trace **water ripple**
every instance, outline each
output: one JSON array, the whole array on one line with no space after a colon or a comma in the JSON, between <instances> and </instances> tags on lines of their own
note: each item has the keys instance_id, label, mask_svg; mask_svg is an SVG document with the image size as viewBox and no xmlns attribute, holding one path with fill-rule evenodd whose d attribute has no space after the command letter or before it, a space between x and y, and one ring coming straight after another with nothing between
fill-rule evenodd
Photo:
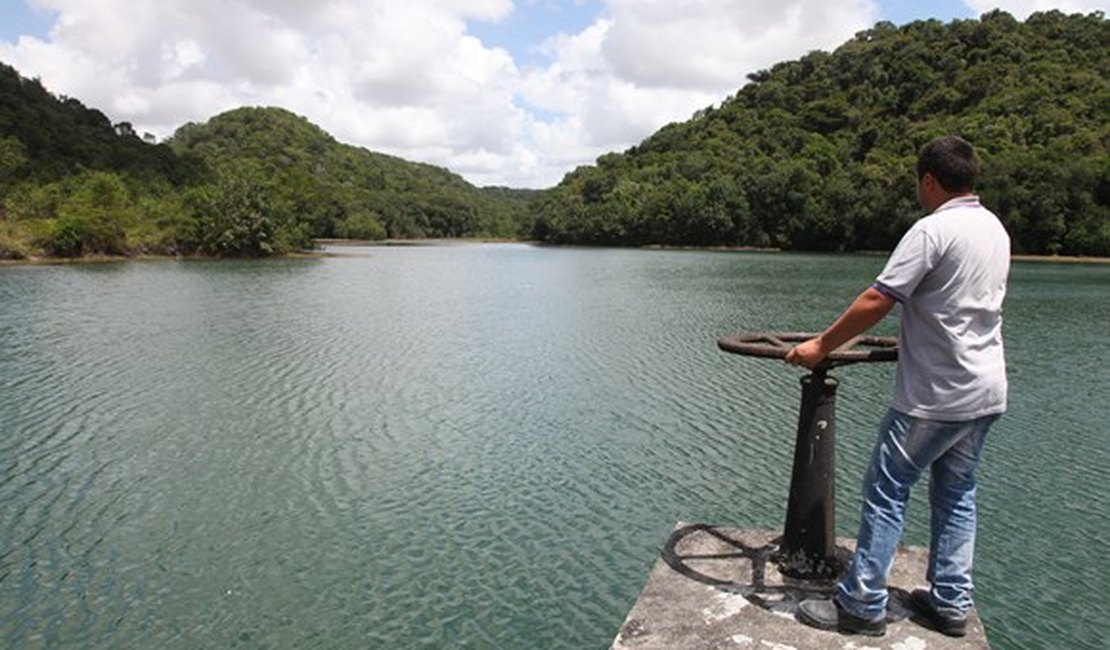
<instances>
[{"instance_id":1,"label":"water ripple","mask_svg":"<svg viewBox=\"0 0 1110 650\"><path fill-rule=\"evenodd\" d=\"M764 528L781 526L791 464L801 374L779 363L724 354L714 347L717 336L741 330L819 327L841 307L875 263L870 259L473 246L457 248L373 249L363 258L312 261L176 263L75 268L4 269L0 275L0 598L0 645L7 647L600 647L610 642L675 520L702 521ZM1067 340L1084 349L1102 350L1089 322L1106 322L1105 273L1075 268L1059 283L1053 270L1017 270L1007 317L1014 403L991 436L980 480L982 518L977 594L996 647L1033 647L1054 633L1073 647L1095 647L1105 607L1097 542L1108 528L1106 444L1091 416L1105 409L1106 363L1096 354L1070 361L1045 341ZM890 389L891 368L840 369L837 459L839 532L850 535L856 523L858 485ZM1059 603L1077 623L1058 630L1035 624L1047 604ZM907 541L927 540L927 510L919 498L912 504ZM786 304L783 291L807 297Z\"/></svg>"}]
</instances>

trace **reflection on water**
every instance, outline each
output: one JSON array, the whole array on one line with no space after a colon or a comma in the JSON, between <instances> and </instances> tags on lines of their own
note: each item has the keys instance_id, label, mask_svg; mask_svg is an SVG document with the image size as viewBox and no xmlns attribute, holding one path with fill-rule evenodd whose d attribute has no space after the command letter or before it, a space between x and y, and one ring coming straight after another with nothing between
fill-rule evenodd
<instances>
[{"instance_id":1,"label":"reflection on water","mask_svg":"<svg viewBox=\"0 0 1110 650\"><path fill-rule=\"evenodd\" d=\"M720 354L714 343L719 334L758 329L816 329L826 324L881 267L882 258L535 248L510 244L366 250L358 257L255 262L149 263L0 268L0 647L371 647L604 647L611 641L676 520L774 528L782 523L800 372L780 364ZM1108 267L1019 264L1014 269L1006 329L1013 395L1011 410L992 433L981 475L979 606L995 648L1099 647L1110 611L1101 592L1108 577L1100 542L1108 533L1107 441L1094 419L1107 411ZM853 534L859 478L893 375L889 365L840 369L838 532ZM928 515L919 497L911 508L908 542L925 543Z\"/></svg>"}]
</instances>

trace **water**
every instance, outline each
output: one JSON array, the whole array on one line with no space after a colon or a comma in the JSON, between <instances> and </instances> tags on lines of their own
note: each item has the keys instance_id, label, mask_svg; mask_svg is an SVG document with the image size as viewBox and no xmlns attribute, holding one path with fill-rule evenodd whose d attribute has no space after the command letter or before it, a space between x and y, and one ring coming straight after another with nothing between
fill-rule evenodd
<instances>
[{"instance_id":1,"label":"water","mask_svg":"<svg viewBox=\"0 0 1110 650\"><path fill-rule=\"evenodd\" d=\"M0 648L604 648L612 641L675 521L778 528L784 515L800 371L775 362L723 354L714 347L717 336L744 330L820 328L881 268L882 258L728 253L555 249L510 245L360 249L353 257L245 262L163 262L0 268ZM981 473L978 603L995 648L1104 648L1110 616L1105 546L1110 528L1107 411L1110 266L1015 264L1006 329L1012 391L1011 411L992 432ZM838 532L854 534L859 477L891 384L892 366L857 366L839 371ZM907 542L925 544L928 514L919 495L911 506Z\"/></svg>"}]
</instances>

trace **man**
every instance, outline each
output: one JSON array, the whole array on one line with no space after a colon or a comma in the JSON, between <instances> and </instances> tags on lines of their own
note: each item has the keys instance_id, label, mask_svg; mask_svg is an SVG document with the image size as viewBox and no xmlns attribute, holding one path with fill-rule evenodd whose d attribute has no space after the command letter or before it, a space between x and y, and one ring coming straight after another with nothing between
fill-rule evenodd
<instances>
[{"instance_id":1,"label":"man","mask_svg":"<svg viewBox=\"0 0 1110 650\"><path fill-rule=\"evenodd\" d=\"M935 629L952 636L963 636L972 603L972 568L976 523L974 474L988 429L1006 409L1007 385L1001 330L1001 313L1009 266L1010 239L996 216L982 206L972 191L978 172L978 159L972 146L956 136L933 139L920 153L917 165L917 200L930 214L916 222L905 234L875 282L821 335L798 345L785 356L788 363L812 368L820 363L828 353L881 320L897 301L901 306L901 334L893 401L882 423L863 486L861 522L853 561L829 600L808 600L799 605L799 621L823 629L877 636L885 634L888 594L886 582L901 533L910 489L925 470L930 469L931 540L927 577L932 589L914 591L911 603Z\"/></svg>"}]
</instances>

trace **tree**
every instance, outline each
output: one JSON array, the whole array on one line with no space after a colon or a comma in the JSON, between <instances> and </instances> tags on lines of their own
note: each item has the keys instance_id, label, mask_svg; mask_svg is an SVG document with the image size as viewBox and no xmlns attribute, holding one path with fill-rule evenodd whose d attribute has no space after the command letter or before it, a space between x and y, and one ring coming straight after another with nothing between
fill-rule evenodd
<instances>
[{"instance_id":1,"label":"tree","mask_svg":"<svg viewBox=\"0 0 1110 650\"><path fill-rule=\"evenodd\" d=\"M345 219L337 226L336 233L339 237L344 238L366 240L380 240L386 238L387 232L380 220L372 212L361 210L347 215Z\"/></svg>"},{"instance_id":2,"label":"tree","mask_svg":"<svg viewBox=\"0 0 1110 650\"><path fill-rule=\"evenodd\" d=\"M0 199L4 196L6 189L11 185L17 174L27 163L26 149L22 142L12 136L0 137Z\"/></svg>"},{"instance_id":3,"label":"tree","mask_svg":"<svg viewBox=\"0 0 1110 650\"><path fill-rule=\"evenodd\" d=\"M196 225L195 241L200 251L217 256L257 257L274 254L274 225L273 212L269 200L270 190L258 168L246 167L225 169L216 184L196 189L187 196Z\"/></svg>"},{"instance_id":4,"label":"tree","mask_svg":"<svg viewBox=\"0 0 1110 650\"><path fill-rule=\"evenodd\" d=\"M122 180L115 174L103 172L88 172L74 179L72 192L58 206L58 215L52 227L49 248L59 255L70 256L88 253L121 254L126 252L126 230L134 223L136 215L133 203Z\"/></svg>"}]
</instances>

